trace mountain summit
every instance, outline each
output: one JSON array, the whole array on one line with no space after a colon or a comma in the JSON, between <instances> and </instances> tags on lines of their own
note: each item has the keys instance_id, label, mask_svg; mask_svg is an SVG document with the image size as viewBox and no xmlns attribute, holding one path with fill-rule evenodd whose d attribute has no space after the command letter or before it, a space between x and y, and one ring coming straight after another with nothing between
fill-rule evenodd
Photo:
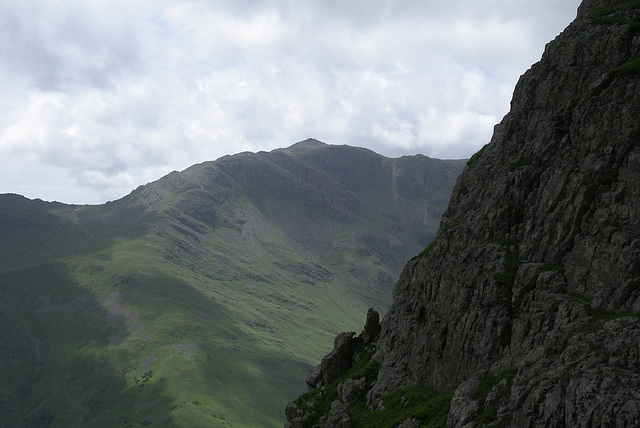
<instances>
[{"instance_id":1,"label":"mountain summit","mask_svg":"<svg viewBox=\"0 0 640 428\"><path fill-rule=\"evenodd\" d=\"M453 186L465 162L434 160L420 155L391 159L362 148L328 145L309 139L285 149L228 156L173 173L137 189L123 199L96 206L74 206L27 199L17 195L0 195L0 426L281 426L285 419L281 411L288 399L304 390L304 373L330 348L332 338L342 327L359 325L359 315L371 305L384 312L390 305L392 286L406 261L433 239Z\"/></svg>"},{"instance_id":2,"label":"mountain summit","mask_svg":"<svg viewBox=\"0 0 640 428\"><path fill-rule=\"evenodd\" d=\"M435 240L406 266L394 290L392 307L384 318L378 343L350 351L354 367L290 404L286 411L291 427L319 420L330 426L415 426L564 426L599 427L640 425L640 172L640 2L602 0L584 0L575 21L547 47L542 59L522 76L514 92L511 111L496 128L491 142L472 157L455 187Z\"/></svg>"}]
</instances>

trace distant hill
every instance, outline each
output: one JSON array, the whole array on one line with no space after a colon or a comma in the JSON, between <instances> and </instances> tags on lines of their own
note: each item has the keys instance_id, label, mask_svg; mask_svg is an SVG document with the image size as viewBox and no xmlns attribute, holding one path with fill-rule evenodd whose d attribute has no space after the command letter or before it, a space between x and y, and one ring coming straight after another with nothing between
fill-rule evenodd
<instances>
[{"instance_id":1,"label":"distant hill","mask_svg":"<svg viewBox=\"0 0 640 428\"><path fill-rule=\"evenodd\" d=\"M357 329L368 306L385 312L391 301L391 288L407 260L420 252L434 237L451 190L466 161L442 161L419 155L390 159L366 149L325 144L310 139L272 152L244 153L197 165L138 188L122 199L97 206L78 206L30 200L18 195L0 195L0 426L283 426L285 403L304 390L304 374L332 345L334 335L346 326Z\"/></svg>"}]
</instances>

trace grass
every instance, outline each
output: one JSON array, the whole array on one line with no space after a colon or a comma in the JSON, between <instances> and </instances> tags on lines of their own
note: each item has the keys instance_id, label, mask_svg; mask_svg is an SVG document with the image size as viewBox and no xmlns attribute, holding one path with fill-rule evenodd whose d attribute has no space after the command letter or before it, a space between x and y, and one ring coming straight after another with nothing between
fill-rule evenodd
<instances>
[{"instance_id":1,"label":"grass","mask_svg":"<svg viewBox=\"0 0 640 428\"><path fill-rule=\"evenodd\" d=\"M13 320L12 346L0 350L0 361L15 359L21 362L7 373L3 387L12 408L25 410L30 424L37 425L41 415L34 409L45 409L46 416L63 425L136 426L144 421L175 426L198 426L215 424L223 420L237 426L282 426L285 403L302 392L307 369L328 351L334 333L340 329L361 327L367 305L356 304L348 287L341 288L334 298L326 290L326 284L347 279L340 276L326 282L318 281L315 268L290 273L272 269L273 262L254 253L252 268L208 270L204 260L189 254L190 247L180 232L168 228L159 230L149 239L112 239L112 245L97 252L74 256L69 263L38 264L2 274L1 280L21 310L13 306L2 309L7 318ZM34 346L20 323L26 319L30 332L40 345L40 364L36 360ZM251 254L231 257L237 250L227 240L225 261L251 259ZM281 248L281 257L307 265L292 249ZM21 421L21 411L0 420L10 426ZM259 236L259 242L274 249L274 237ZM305 278L311 278L310 284L302 283ZM35 384L37 394L29 393ZM259 281L260 274L269 281Z\"/></svg>"},{"instance_id":2,"label":"grass","mask_svg":"<svg viewBox=\"0 0 640 428\"><path fill-rule=\"evenodd\" d=\"M623 76L636 77L640 76L640 58L636 58L610 71L609 74L614 77Z\"/></svg>"},{"instance_id":3,"label":"grass","mask_svg":"<svg viewBox=\"0 0 640 428\"><path fill-rule=\"evenodd\" d=\"M459 225L462 221L461 219L455 218L457 219L453 219L445 224L444 227L445 230L449 230L454 228Z\"/></svg>"},{"instance_id":4,"label":"grass","mask_svg":"<svg viewBox=\"0 0 640 428\"><path fill-rule=\"evenodd\" d=\"M563 264L554 264L548 263L544 265L543 270L546 272L553 271L562 273L566 270Z\"/></svg>"},{"instance_id":5,"label":"grass","mask_svg":"<svg viewBox=\"0 0 640 428\"><path fill-rule=\"evenodd\" d=\"M421 386L414 386L384 395L380 398L384 403L385 410L374 409L368 410L363 399L350 410L353 427L371 427L390 428L396 426L401 422L411 418L419 419L421 427L435 428L446 427L447 417L454 392L444 393L439 393L427 387Z\"/></svg>"},{"instance_id":6,"label":"grass","mask_svg":"<svg viewBox=\"0 0 640 428\"><path fill-rule=\"evenodd\" d=\"M628 2L624 4L617 6L613 7L597 8L589 12L587 16L590 19L602 24L620 24L629 23L622 17L610 16L618 12L631 10L640 9L640 2L635 1L633 2Z\"/></svg>"},{"instance_id":7,"label":"grass","mask_svg":"<svg viewBox=\"0 0 640 428\"><path fill-rule=\"evenodd\" d=\"M475 166L479 160L483 153L486 147L487 146L484 146L469 159L469 161L467 161L467 166L470 167L470 168Z\"/></svg>"},{"instance_id":8,"label":"grass","mask_svg":"<svg viewBox=\"0 0 640 428\"><path fill-rule=\"evenodd\" d=\"M339 400L337 386L349 379L356 379L365 378L367 383L367 388L371 387L377 377L379 369L379 364L370 360L375 351L375 344L366 347L362 346L355 351L359 358L358 362L351 368L344 373L336 380L327 385L322 388L316 389L302 395L295 401L299 407L305 408L306 403L313 403L313 410L308 417L305 423L305 427L312 427L319 426L321 418L327 415L329 412L333 401Z\"/></svg>"},{"instance_id":9,"label":"grass","mask_svg":"<svg viewBox=\"0 0 640 428\"><path fill-rule=\"evenodd\" d=\"M411 259L412 261L417 259L425 257L429 255L433 249L435 242L432 242L419 254Z\"/></svg>"},{"instance_id":10,"label":"grass","mask_svg":"<svg viewBox=\"0 0 640 428\"><path fill-rule=\"evenodd\" d=\"M521 264L518 252L517 245L505 244L505 253L503 263L503 270L494 274L497 284L503 288L505 301L509 305L511 305L512 292L517 272ZM513 250L512 247L516 247Z\"/></svg>"},{"instance_id":11,"label":"grass","mask_svg":"<svg viewBox=\"0 0 640 428\"><path fill-rule=\"evenodd\" d=\"M602 25L628 25L631 33L632 34L640 32L640 19L630 20L618 12L630 11L640 9L640 2L629 2L616 7L600 8L593 10L588 14L588 18ZM632 74L637 75L636 70ZM612 74L618 74L616 71Z\"/></svg>"},{"instance_id":12,"label":"grass","mask_svg":"<svg viewBox=\"0 0 640 428\"><path fill-rule=\"evenodd\" d=\"M494 274L494 277L498 286L503 290L504 296L503 301L508 313L510 317L513 317L513 305L512 301L513 295L513 288L517 272L522 262L519 258L518 245L516 241L504 241L505 253L503 263L503 270ZM511 328L505 328L501 337L501 346L508 346L511 342Z\"/></svg>"},{"instance_id":13,"label":"grass","mask_svg":"<svg viewBox=\"0 0 640 428\"><path fill-rule=\"evenodd\" d=\"M325 353L331 338L325 331L332 325L318 321L319 326L303 332L282 324L278 318L290 311L279 306L277 300L265 301L263 297L276 291L263 289L244 299L239 307L231 303L242 298L243 279L227 283L226 298L230 303L218 303L220 294L209 278L195 274L190 268L177 265L170 269L159 255L141 253L137 245L122 240L113 253L102 253L101 260L90 257L57 267L42 265L4 274L2 280L11 284L7 291L30 312L20 315L15 308L7 308L7 317L17 319L15 347L1 351L0 360L20 357L21 364L7 378L28 380L22 389L26 391L33 384L43 394L15 393L12 400L26 409L32 423L37 425L39 416L28 411L31 406L47 409L47 414L62 424L118 425L123 421L136 424L145 416L134 410L143 406L156 421L170 421L173 426L207 425L223 416L227 422L249 426L256 420L260 426L279 426L282 420L281 411L289 399L299 393L309 365ZM40 363L36 364L33 347L18 322L27 318L30 332L40 344ZM279 325L277 333L251 328L252 324ZM338 305L334 311L335 319L346 320L347 308ZM301 311L295 324L308 323L313 314ZM332 299L313 299L320 308ZM14 391L21 382L13 382L4 389ZM138 249L134 265L126 263ZM247 396L243 391L256 391L256 396ZM228 397L244 397L242 401ZM244 403L252 403L249 410ZM122 298L109 300L114 295Z\"/></svg>"},{"instance_id":14,"label":"grass","mask_svg":"<svg viewBox=\"0 0 640 428\"><path fill-rule=\"evenodd\" d=\"M338 378L337 383L343 383L348 379L359 379L364 377L369 385L371 384L376 380L379 369L379 364L371 360L375 351L375 344L364 347L362 346L355 351L359 358L357 363L350 369Z\"/></svg>"},{"instance_id":15,"label":"grass","mask_svg":"<svg viewBox=\"0 0 640 428\"><path fill-rule=\"evenodd\" d=\"M304 408L302 405L306 403L313 403L313 410L306 419L304 426L310 428L320 426L320 419L328 414L330 410L332 402L338 400L339 396L337 390L337 381L335 381L330 384L322 388L314 390L299 397L296 402L300 407Z\"/></svg>"},{"instance_id":16,"label":"grass","mask_svg":"<svg viewBox=\"0 0 640 428\"><path fill-rule=\"evenodd\" d=\"M571 296L571 301L581 304L584 308L587 315L595 318L601 321L609 321L622 318L629 317L635 317L640 319L640 313L635 313L631 311L612 311L602 307L594 308L587 299L579 296Z\"/></svg>"},{"instance_id":17,"label":"grass","mask_svg":"<svg viewBox=\"0 0 640 428\"><path fill-rule=\"evenodd\" d=\"M571 102L575 103L579 101L587 92L587 88L585 88L581 90L575 95L571 98ZM554 153L558 150L559 146L559 145L555 148Z\"/></svg>"},{"instance_id":18,"label":"grass","mask_svg":"<svg viewBox=\"0 0 640 428\"><path fill-rule=\"evenodd\" d=\"M508 168L510 172L513 172L520 168L524 166L531 165L532 163L532 158L529 156L523 156L516 161L510 164L509 164Z\"/></svg>"},{"instance_id":19,"label":"grass","mask_svg":"<svg viewBox=\"0 0 640 428\"><path fill-rule=\"evenodd\" d=\"M447 393L439 393L427 387L421 386L415 386L384 395L380 399L384 404L384 409L371 409L366 404L366 399L364 395L349 410L353 427L373 427L390 428L407 419L414 418L420 420L423 427L445 427L448 413L453 396L453 392ZM369 389L374 384L378 374L379 364L370 360L375 350L375 344L358 350L359 360L353 367L341 375L339 379L322 388L317 389L304 394L295 401L300 408L306 408L307 403L313 403L313 410L308 416L304 426L310 428L322 426L322 418L327 416L331 408L331 403L340 399L338 392L338 384L343 383L349 379L366 379L365 389Z\"/></svg>"},{"instance_id":20,"label":"grass","mask_svg":"<svg viewBox=\"0 0 640 428\"><path fill-rule=\"evenodd\" d=\"M587 314L596 318L603 320L608 321L631 316L638 317L640 320L640 314L629 311L621 311L619 312L615 311L611 311L604 308L593 308L591 305L587 304L584 307Z\"/></svg>"}]
</instances>

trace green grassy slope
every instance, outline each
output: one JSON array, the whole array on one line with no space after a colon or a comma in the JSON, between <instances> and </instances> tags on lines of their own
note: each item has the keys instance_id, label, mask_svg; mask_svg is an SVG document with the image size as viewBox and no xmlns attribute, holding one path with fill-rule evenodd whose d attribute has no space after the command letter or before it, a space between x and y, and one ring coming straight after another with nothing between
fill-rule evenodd
<instances>
[{"instance_id":1,"label":"green grassy slope","mask_svg":"<svg viewBox=\"0 0 640 428\"><path fill-rule=\"evenodd\" d=\"M461 164L418 157L387 159L366 150L307 142L269 153L243 154L201 164L141 187L123 199L98 206L72 206L28 200L13 194L0 197L0 426L282 426L285 403L303 392L306 373L332 346L333 337L339 330L360 328L368 306L384 311L390 301L390 289L406 260L421 250L432 237Z\"/></svg>"}]
</instances>

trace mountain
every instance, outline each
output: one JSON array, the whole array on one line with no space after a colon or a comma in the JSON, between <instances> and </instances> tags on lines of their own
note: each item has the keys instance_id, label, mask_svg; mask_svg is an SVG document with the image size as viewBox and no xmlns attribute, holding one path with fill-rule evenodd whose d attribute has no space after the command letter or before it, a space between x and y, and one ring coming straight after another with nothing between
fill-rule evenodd
<instances>
[{"instance_id":1,"label":"mountain","mask_svg":"<svg viewBox=\"0 0 640 428\"><path fill-rule=\"evenodd\" d=\"M511 110L496 128L490 143L472 157L457 182L434 242L406 265L393 292L393 303L383 320L378 341L370 343L353 333L336 341L335 348L307 379L312 390L287 406L289 426L312 426L323 421L329 426L459 426L518 427L548 426L603 427L640 425L640 181L640 2L606 0L583 0L575 21L547 47L541 60L522 76L514 92ZM347 371L322 377L338 355Z\"/></svg>"},{"instance_id":2,"label":"mountain","mask_svg":"<svg viewBox=\"0 0 640 428\"><path fill-rule=\"evenodd\" d=\"M244 153L197 165L139 188L124 198L98 206L78 206L32 200L16 195L0 195L0 426L282 426L286 401L303 391L302 378L316 360L330 349L333 336L346 325L359 325L361 312L372 306L384 311L390 306L392 286L406 260L432 240L463 161L441 161L420 155L391 159L362 148L329 145L311 139L270 153Z\"/></svg>"}]
</instances>

